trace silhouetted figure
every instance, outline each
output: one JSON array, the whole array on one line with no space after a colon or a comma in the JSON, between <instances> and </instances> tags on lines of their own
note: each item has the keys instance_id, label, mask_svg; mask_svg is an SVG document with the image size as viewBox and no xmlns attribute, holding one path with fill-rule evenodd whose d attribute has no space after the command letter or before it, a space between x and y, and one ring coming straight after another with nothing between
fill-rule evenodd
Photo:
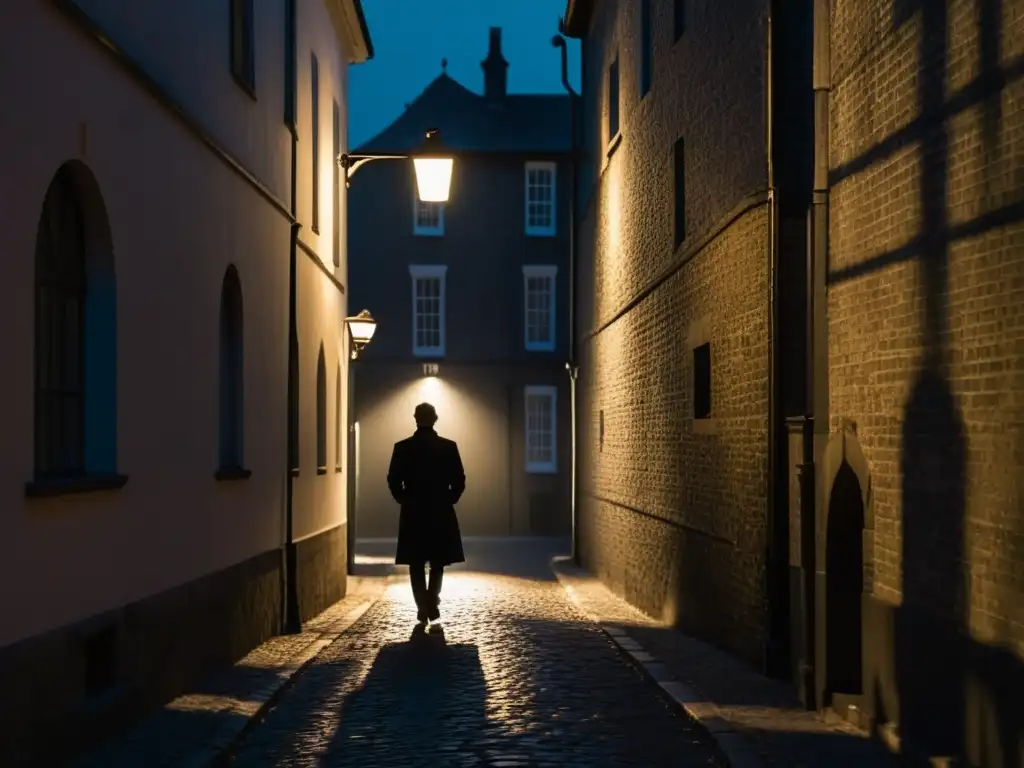
<instances>
[{"instance_id":1,"label":"silhouetted figure","mask_svg":"<svg viewBox=\"0 0 1024 768\"><path fill-rule=\"evenodd\" d=\"M422 623L440 618L439 600L444 566L465 561L460 531L454 507L465 490L465 475L457 445L454 441L440 437L433 428L438 416L430 403L421 403L414 412L417 429L414 435L395 444L387 477L390 493L401 506L395 563L409 565L411 584L418 611L418 620ZM426 582L425 565L430 562L429 587Z\"/></svg>"}]
</instances>

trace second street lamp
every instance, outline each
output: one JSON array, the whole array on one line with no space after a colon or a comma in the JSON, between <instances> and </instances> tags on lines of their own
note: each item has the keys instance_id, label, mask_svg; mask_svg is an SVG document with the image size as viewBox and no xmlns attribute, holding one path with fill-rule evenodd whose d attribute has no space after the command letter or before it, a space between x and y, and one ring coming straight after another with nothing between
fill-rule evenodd
<instances>
[{"instance_id":1,"label":"second street lamp","mask_svg":"<svg viewBox=\"0 0 1024 768\"><path fill-rule=\"evenodd\" d=\"M376 160L402 160L409 159L413 161L417 182L417 195L422 202L446 202L449 198L451 180L454 162L452 154L445 149L438 129L433 128L426 131L422 146L407 154L380 153L376 154L343 154L338 157L338 164L344 169L346 187L350 186L350 179L364 164Z\"/></svg>"}]
</instances>

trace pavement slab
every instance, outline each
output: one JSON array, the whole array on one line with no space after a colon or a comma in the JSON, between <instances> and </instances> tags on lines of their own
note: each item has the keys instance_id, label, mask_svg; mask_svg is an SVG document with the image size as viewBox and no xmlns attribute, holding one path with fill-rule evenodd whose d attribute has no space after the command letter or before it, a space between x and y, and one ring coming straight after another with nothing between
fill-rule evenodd
<instances>
[{"instance_id":1,"label":"pavement slab","mask_svg":"<svg viewBox=\"0 0 1024 768\"><path fill-rule=\"evenodd\" d=\"M554 557L550 565L576 607L598 625L627 658L644 671L650 681L712 735L733 768L763 768L778 766L797 768L870 768L899 765L898 759L866 733L845 722L825 722L817 713L804 710L790 685L759 674L731 655L646 615L611 592L598 578L573 564L569 557Z\"/></svg>"}]
</instances>

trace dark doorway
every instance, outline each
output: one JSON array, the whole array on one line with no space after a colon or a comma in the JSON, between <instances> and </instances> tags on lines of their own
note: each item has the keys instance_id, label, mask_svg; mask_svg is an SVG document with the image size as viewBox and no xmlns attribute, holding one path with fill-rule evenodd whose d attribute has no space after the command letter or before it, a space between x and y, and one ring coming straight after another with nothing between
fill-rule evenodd
<instances>
[{"instance_id":1,"label":"dark doorway","mask_svg":"<svg viewBox=\"0 0 1024 768\"><path fill-rule=\"evenodd\" d=\"M826 548L826 677L825 701L826 705L838 694L862 694L862 615L864 506L859 480L850 465L844 460L834 482L829 503Z\"/></svg>"}]
</instances>

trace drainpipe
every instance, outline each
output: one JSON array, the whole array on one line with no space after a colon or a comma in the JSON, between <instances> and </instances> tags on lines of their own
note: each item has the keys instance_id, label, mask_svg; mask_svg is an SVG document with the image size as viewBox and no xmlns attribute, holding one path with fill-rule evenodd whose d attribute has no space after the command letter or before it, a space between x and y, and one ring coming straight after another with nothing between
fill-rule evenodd
<instances>
[{"instance_id":1,"label":"drainpipe","mask_svg":"<svg viewBox=\"0 0 1024 768\"><path fill-rule=\"evenodd\" d=\"M576 353L576 255L577 242L576 221L578 175L577 94L569 83L567 41L563 35L559 34L552 38L552 44L560 49L561 59L561 82L569 97L570 109L570 133L571 169L569 191L569 276L569 299L567 331L568 359L565 369L569 372L571 424L570 428L571 442L571 481L570 497L572 540L572 561L580 566L578 522L578 459L577 418L577 383L579 370Z\"/></svg>"},{"instance_id":2,"label":"drainpipe","mask_svg":"<svg viewBox=\"0 0 1024 768\"><path fill-rule=\"evenodd\" d=\"M298 412L293 406L298 385L295 375L298 350L296 296L297 244L299 229L297 206L297 150L298 138L296 122L297 57L295 0L286 0L286 122L291 138L290 208L292 220L289 250L288 342L287 403L287 427L285 515L284 567L283 601L284 605L283 630L285 634L301 633L301 621L298 608L296 547L294 539L294 477L297 470L292 466L293 450L292 437L297 426Z\"/></svg>"},{"instance_id":3,"label":"drainpipe","mask_svg":"<svg viewBox=\"0 0 1024 768\"><path fill-rule=\"evenodd\" d=\"M768 195L768 234L767 251L769 274L768 300L769 304L768 385L768 444L766 481L767 529L764 576L764 588L767 601L768 636L765 651L764 668L769 677L785 674L785 649L784 635L780 636L780 618L784 625L790 619L780 590L788 591L788 583L779 581L780 568L788 567L787 549L788 531L784 525L782 531L776 515L781 511L776 496L776 474L779 460L778 431L778 373L776 369L779 325L778 309L778 209L774 170L774 79L773 19L770 11L766 19L766 164Z\"/></svg>"},{"instance_id":4,"label":"drainpipe","mask_svg":"<svg viewBox=\"0 0 1024 768\"><path fill-rule=\"evenodd\" d=\"M829 431L828 372L826 283L829 243L829 131L830 69L830 0L814 0L813 81L814 109L814 172L810 240L811 256L808 276L809 328L810 423L811 439L804 449L805 460L810 459L812 466L817 465L827 443ZM823 647L824 615L824 572L815 555L815 543L823 508L824 492L817 471L811 471L812 490L807 495L814 503L805 526L805 551L811 558L804 577L811 579L809 597L810 659L814 669L814 707L820 707L825 673L823 659L817 659L816 649Z\"/></svg>"}]
</instances>

